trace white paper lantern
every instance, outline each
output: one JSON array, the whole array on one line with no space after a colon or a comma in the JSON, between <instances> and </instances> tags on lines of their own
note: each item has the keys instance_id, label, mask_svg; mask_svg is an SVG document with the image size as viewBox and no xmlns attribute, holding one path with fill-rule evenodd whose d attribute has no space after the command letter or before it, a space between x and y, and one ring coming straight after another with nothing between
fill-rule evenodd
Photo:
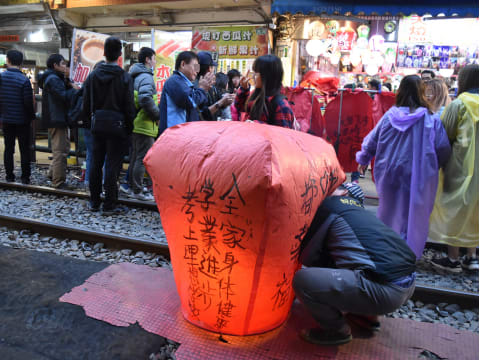
<instances>
[{"instance_id":1,"label":"white paper lantern","mask_svg":"<svg viewBox=\"0 0 480 360\"><path fill-rule=\"evenodd\" d=\"M315 57L319 56L320 54L324 52L325 48L324 44L321 40L315 39L307 41L306 46L306 50L309 55Z\"/></svg>"},{"instance_id":2,"label":"white paper lantern","mask_svg":"<svg viewBox=\"0 0 480 360\"><path fill-rule=\"evenodd\" d=\"M365 69L366 73L371 76L376 75L378 72L378 67L374 64L368 64Z\"/></svg>"}]
</instances>

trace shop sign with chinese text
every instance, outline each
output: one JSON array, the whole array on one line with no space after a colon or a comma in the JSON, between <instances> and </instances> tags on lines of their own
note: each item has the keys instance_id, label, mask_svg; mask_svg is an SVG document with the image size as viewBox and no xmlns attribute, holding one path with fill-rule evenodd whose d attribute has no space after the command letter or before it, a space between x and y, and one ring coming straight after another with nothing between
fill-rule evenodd
<instances>
[{"instance_id":1,"label":"shop sign with chinese text","mask_svg":"<svg viewBox=\"0 0 480 360\"><path fill-rule=\"evenodd\" d=\"M190 49L191 41L191 32L173 32L157 31L154 31L154 48L156 55L155 80L158 99L160 101L161 92L166 81L172 74L175 69L175 61L177 54Z\"/></svg>"},{"instance_id":2,"label":"shop sign with chinese text","mask_svg":"<svg viewBox=\"0 0 480 360\"><path fill-rule=\"evenodd\" d=\"M192 49L199 51L208 51L214 54L218 54L218 58L254 58L268 54L268 33L266 27L250 26L232 26L230 27L197 27L193 29L192 44Z\"/></svg>"}]
</instances>

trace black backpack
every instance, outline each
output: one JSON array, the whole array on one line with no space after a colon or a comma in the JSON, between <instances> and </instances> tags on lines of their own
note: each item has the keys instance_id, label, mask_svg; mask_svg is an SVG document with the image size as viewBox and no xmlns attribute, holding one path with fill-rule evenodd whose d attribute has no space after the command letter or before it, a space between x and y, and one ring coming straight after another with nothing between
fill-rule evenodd
<instances>
[{"instance_id":1,"label":"black backpack","mask_svg":"<svg viewBox=\"0 0 480 360\"><path fill-rule=\"evenodd\" d=\"M82 110L83 106L83 88L73 94L70 102L70 106L69 110L67 114L67 120L69 128L90 128L89 120L88 117L85 117Z\"/></svg>"}]
</instances>

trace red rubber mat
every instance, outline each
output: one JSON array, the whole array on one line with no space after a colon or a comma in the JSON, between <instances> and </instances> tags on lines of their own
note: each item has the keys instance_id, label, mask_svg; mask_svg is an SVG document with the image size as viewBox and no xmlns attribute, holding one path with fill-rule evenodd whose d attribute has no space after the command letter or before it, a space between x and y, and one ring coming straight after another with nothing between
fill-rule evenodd
<instances>
[{"instance_id":1,"label":"red rubber mat","mask_svg":"<svg viewBox=\"0 0 480 360\"><path fill-rule=\"evenodd\" d=\"M137 322L146 330L182 344L176 352L177 359L219 359L286 359L290 360L319 359L416 359L426 350L446 359L479 359L479 339L477 334L471 332L457 330L449 326L417 322L410 320L382 318L382 330L373 337L354 333L354 340L348 344L336 347L324 347L312 345L304 342L298 337L298 331L303 328L313 326L313 322L300 303L294 302L290 316L282 326L265 334L241 337L233 336L224 336L201 329L185 321L181 313L179 300L171 271L163 268L153 268L128 263L114 264L93 275L84 283L61 297L60 301L83 306L87 316L119 326L128 326Z\"/></svg>"}]
</instances>

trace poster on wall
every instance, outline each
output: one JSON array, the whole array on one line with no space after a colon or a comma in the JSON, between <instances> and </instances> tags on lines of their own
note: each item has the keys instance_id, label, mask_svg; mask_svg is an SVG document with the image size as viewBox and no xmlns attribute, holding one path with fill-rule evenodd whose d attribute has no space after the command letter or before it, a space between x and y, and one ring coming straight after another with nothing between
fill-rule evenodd
<instances>
[{"instance_id":1,"label":"poster on wall","mask_svg":"<svg viewBox=\"0 0 480 360\"><path fill-rule=\"evenodd\" d=\"M161 94L165 81L168 79L175 69L175 61L177 54L183 51L190 50L192 40L192 36L191 32L169 32L154 30L153 37L154 41L153 46L156 56L155 80L158 99L160 101Z\"/></svg>"},{"instance_id":2,"label":"poster on wall","mask_svg":"<svg viewBox=\"0 0 480 360\"><path fill-rule=\"evenodd\" d=\"M197 27L193 28L192 44L191 44L193 51L208 51L212 53L214 60L220 60L224 58L235 59L251 59L268 54L268 33L266 27L256 26L230 26L228 27Z\"/></svg>"},{"instance_id":3,"label":"poster on wall","mask_svg":"<svg viewBox=\"0 0 480 360\"><path fill-rule=\"evenodd\" d=\"M96 63L102 60L105 60L104 53L104 41L111 35L102 34L79 29L74 29L72 39L72 45L70 73L70 79L75 83L79 85L82 84L93 69ZM119 59L119 66L123 68L123 58L122 55Z\"/></svg>"}]
</instances>

